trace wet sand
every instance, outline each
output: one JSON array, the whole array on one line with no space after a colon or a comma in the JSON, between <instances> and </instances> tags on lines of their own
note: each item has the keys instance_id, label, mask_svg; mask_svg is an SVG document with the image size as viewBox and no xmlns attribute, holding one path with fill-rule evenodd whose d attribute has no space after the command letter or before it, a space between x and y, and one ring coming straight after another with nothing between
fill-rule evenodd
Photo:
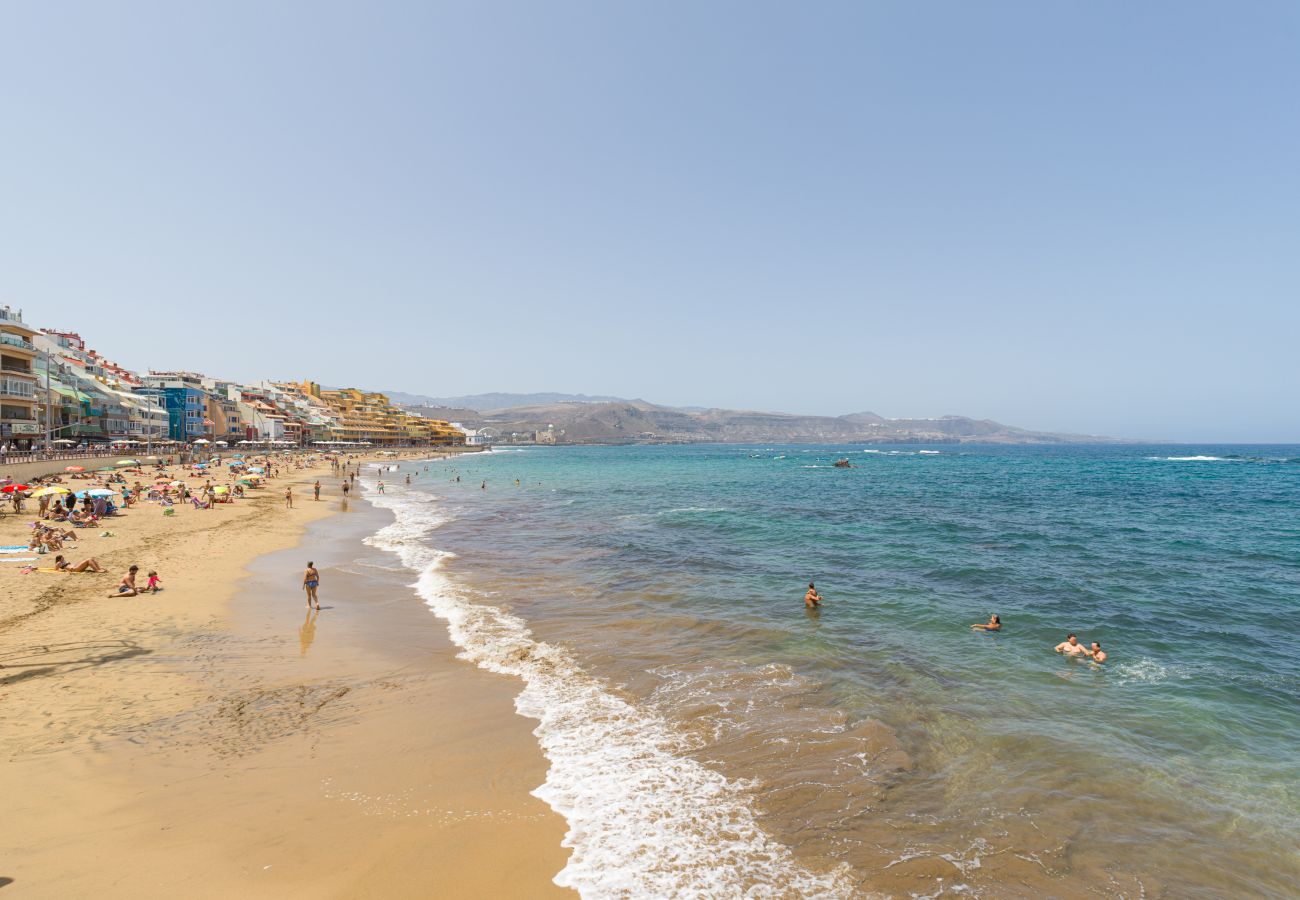
<instances>
[{"instance_id":1,"label":"wet sand","mask_svg":"<svg viewBox=\"0 0 1300 900\"><path fill-rule=\"evenodd\" d=\"M338 501L337 478L323 477L326 501L299 500L299 511L283 511L279 496L288 479L304 497L315 472L275 480L254 502L163 519L155 507L138 507L113 526L116 538L83 538L113 574L104 576L0 575L0 730L6 736L0 790L9 802L0 827L0 882L7 896L446 896L479 897L562 895L550 880L564 864L564 821L528 793L543 780L544 763L527 721L513 713L514 682L457 661L442 625L406 587L413 577L387 555L360 542L388 519L363 501ZM167 590L154 597L106 599L122 567L136 560L161 572ZM309 556L322 571L322 613L308 616L300 585L302 565ZM18 521L0 521L0 543L18 543Z\"/></svg>"}]
</instances>

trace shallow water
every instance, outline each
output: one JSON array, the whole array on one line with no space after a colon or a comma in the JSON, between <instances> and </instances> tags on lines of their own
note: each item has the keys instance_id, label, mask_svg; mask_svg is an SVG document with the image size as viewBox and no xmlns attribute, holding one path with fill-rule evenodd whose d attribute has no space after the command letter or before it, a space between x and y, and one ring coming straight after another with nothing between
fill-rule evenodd
<instances>
[{"instance_id":1,"label":"shallow water","mask_svg":"<svg viewBox=\"0 0 1300 900\"><path fill-rule=\"evenodd\" d=\"M574 858L559 880L590 895L647 894L1087 896L1283 896L1300 876L1295 835L1300 832L1300 665L1287 640L1300 629L1300 447L775 447L696 446L509 450L398 469L380 501L398 516L375 540L421 573L420 591L475 662L525 679L518 707L533 718L553 770L539 794L569 818ZM1111 658L1104 666L1061 658L1050 650L1069 630L1102 642ZM826 599L823 610L805 613L801 595L812 578ZM993 611L1006 623L1000 635L970 631ZM830 467L844 456L857 468Z\"/></svg>"}]
</instances>

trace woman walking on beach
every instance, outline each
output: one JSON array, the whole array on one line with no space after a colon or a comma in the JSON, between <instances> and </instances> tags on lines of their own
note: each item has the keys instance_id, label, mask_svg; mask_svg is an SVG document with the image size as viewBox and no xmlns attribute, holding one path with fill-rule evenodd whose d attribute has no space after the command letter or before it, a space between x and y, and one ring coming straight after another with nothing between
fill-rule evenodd
<instances>
[{"instance_id":1,"label":"woman walking on beach","mask_svg":"<svg viewBox=\"0 0 1300 900\"><path fill-rule=\"evenodd\" d=\"M303 587L307 595L307 604L309 609L313 608L317 610L321 610L317 596L317 592L320 580L319 572L315 569L313 561L308 561L306 569L304 573Z\"/></svg>"}]
</instances>

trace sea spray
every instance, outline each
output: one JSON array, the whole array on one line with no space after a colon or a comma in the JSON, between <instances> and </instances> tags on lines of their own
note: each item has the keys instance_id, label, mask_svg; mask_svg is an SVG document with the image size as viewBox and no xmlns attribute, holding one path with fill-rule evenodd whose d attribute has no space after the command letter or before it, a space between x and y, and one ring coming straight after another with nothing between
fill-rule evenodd
<instances>
[{"instance_id":1,"label":"sea spray","mask_svg":"<svg viewBox=\"0 0 1300 900\"><path fill-rule=\"evenodd\" d=\"M580 667L565 649L536 639L522 620L494 606L476 602L440 571L449 555L424 543L448 519L429 495L379 494L367 484L368 500L394 513L395 520L366 541L394 553L418 575L416 591L446 624L461 657L487 670L520 678L525 686L516 699L517 712L540 722L535 732L550 766L544 783L534 793L567 819L569 829L563 844L574 852L554 881L587 897L625 897L629 896L846 897L854 894L847 866L828 873L814 873L798 863L788 848L768 836L759 826L746 788L685 755L685 739L665 720L618 697Z\"/></svg>"}]
</instances>

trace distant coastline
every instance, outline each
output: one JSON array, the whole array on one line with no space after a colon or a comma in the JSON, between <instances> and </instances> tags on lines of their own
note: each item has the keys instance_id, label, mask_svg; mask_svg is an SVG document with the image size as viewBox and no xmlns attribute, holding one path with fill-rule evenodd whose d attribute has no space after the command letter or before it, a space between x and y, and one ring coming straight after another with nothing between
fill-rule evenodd
<instances>
[{"instance_id":1,"label":"distant coastline","mask_svg":"<svg viewBox=\"0 0 1300 900\"><path fill-rule=\"evenodd\" d=\"M440 398L386 391L396 404L408 412L445 419L482 435L488 442L594 445L733 443L768 442L842 444L945 444L978 443L1039 445L1043 444L1136 443L1107 436L1035 431L990 420L953 415L929 418L886 418L870 411L837 416L823 416L761 411L665 406L644 401L557 394L493 394Z\"/></svg>"}]
</instances>

